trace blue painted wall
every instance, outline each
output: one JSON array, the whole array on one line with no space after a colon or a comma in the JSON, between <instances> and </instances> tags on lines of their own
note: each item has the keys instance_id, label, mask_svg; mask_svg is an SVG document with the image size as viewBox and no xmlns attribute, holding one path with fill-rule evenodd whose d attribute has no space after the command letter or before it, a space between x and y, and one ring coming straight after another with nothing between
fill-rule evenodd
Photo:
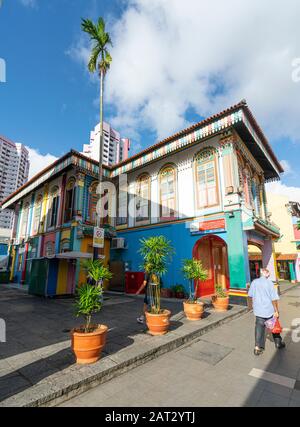
<instances>
[{"instance_id":1,"label":"blue painted wall","mask_svg":"<svg viewBox=\"0 0 300 427\"><path fill-rule=\"evenodd\" d=\"M0 256L3 256L8 255L8 245L3 243L4 244L0 244Z\"/></svg>"},{"instance_id":2,"label":"blue painted wall","mask_svg":"<svg viewBox=\"0 0 300 427\"><path fill-rule=\"evenodd\" d=\"M193 253L193 249L197 241L205 235L201 234L192 235L188 226L191 223L181 223L162 225L125 232L118 232L118 238L125 238L127 250L111 250L111 260L121 260L129 263L129 270L133 272L142 271L141 265L143 261L137 252L140 246L140 239L155 236L163 235L170 241L176 252L171 263L168 268L168 273L162 278L164 287L169 287L178 284L185 286L187 293L189 286L185 280L181 272L182 264L182 260L188 258L192 258ZM213 234L222 238L227 243L226 233L213 233Z\"/></svg>"}]
</instances>

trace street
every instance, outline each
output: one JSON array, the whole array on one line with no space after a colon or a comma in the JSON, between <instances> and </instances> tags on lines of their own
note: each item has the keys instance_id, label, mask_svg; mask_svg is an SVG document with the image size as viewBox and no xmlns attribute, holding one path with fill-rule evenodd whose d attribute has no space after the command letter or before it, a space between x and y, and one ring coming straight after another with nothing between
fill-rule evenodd
<instances>
[{"instance_id":1,"label":"street","mask_svg":"<svg viewBox=\"0 0 300 427\"><path fill-rule=\"evenodd\" d=\"M291 327L293 319L300 318L300 287L282 295L280 307L281 321L284 329L283 336L287 346L285 350L276 350L272 341L268 337L264 354L258 357L253 355L254 341L254 320L253 313L248 313L237 319L216 329L191 343L137 368L107 383L97 387L61 405L62 406L132 407L205 406L300 406L300 342L293 342L300 334Z\"/></svg>"}]
</instances>

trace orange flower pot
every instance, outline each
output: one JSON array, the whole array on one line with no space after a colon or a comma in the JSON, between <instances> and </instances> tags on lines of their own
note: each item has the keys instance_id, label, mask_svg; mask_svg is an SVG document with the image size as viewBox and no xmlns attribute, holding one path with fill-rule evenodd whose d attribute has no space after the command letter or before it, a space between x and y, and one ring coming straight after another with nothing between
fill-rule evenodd
<instances>
[{"instance_id":1,"label":"orange flower pot","mask_svg":"<svg viewBox=\"0 0 300 427\"><path fill-rule=\"evenodd\" d=\"M76 358L76 362L79 364L91 364L96 362L100 359L102 351L106 343L106 339L107 335L108 327L104 325L99 325L95 331L91 333L81 333L78 329L74 329L71 334L72 340L72 350L74 351Z\"/></svg>"},{"instance_id":2,"label":"orange flower pot","mask_svg":"<svg viewBox=\"0 0 300 427\"><path fill-rule=\"evenodd\" d=\"M203 317L204 311L204 304L202 303L192 303L184 302L183 304L184 308L184 312L188 320L194 321L198 321L199 320Z\"/></svg>"},{"instance_id":3,"label":"orange flower pot","mask_svg":"<svg viewBox=\"0 0 300 427\"><path fill-rule=\"evenodd\" d=\"M217 312L224 312L228 310L229 302L229 297L224 298L214 297L212 299L212 303L214 307Z\"/></svg>"},{"instance_id":4,"label":"orange flower pot","mask_svg":"<svg viewBox=\"0 0 300 427\"><path fill-rule=\"evenodd\" d=\"M149 333L154 336L158 336L165 335L168 331L168 330L170 323L170 319L171 313L169 310L165 310L160 314L154 314L146 312L146 323L149 330Z\"/></svg>"}]
</instances>

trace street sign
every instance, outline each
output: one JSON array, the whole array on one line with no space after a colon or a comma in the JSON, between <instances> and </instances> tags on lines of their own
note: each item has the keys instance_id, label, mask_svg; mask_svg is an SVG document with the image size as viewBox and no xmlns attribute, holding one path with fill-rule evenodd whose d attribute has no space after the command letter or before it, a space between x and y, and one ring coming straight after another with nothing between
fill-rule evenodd
<instances>
[{"instance_id":1,"label":"street sign","mask_svg":"<svg viewBox=\"0 0 300 427\"><path fill-rule=\"evenodd\" d=\"M103 249L104 247L104 229L96 227L94 227L94 228L93 247L96 248Z\"/></svg>"}]
</instances>

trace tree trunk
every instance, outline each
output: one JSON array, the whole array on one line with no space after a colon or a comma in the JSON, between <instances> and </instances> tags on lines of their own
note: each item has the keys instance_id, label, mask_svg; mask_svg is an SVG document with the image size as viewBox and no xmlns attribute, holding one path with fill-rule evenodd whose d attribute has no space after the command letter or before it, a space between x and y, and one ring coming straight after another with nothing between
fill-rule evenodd
<instances>
[{"instance_id":1,"label":"tree trunk","mask_svg":"<svg viewBox=\"0 0 300 427\"><path fill-rule=\"evenodd\" d=\"M99 191L98 209L96 209L97 213L96 218L96 226L100 228L103 222L103 213L101 196L102 196L101 186L102 182L103 166L103 121L104 111L103 113L104 107L103 99L104 89L104 74L103 70L100 70L100 133L99 156L99 175L98 179L99 183L98 191ZM94 260L98 259L99 251L101 254L101 249L94 248Z\"/></svg>"},{"instance_id":2,"label":"tree trunk","mask_svg":"<svg viewBox=\"0 0 300 427\"><path fill-rule=\"evenodd\" d=\"M101 186L102 181L103 169L103 127L104 105L103 101L104 89L104 74L102 69L100 72L100 136L99 157L99 185ZM98 227L101 227L103 220L103 214L102 205L100 202L99 210L99 214L97 218L98 220ZM99 200L101 200L101 191L99 195Z\"/></svg>"}]
</instances>

